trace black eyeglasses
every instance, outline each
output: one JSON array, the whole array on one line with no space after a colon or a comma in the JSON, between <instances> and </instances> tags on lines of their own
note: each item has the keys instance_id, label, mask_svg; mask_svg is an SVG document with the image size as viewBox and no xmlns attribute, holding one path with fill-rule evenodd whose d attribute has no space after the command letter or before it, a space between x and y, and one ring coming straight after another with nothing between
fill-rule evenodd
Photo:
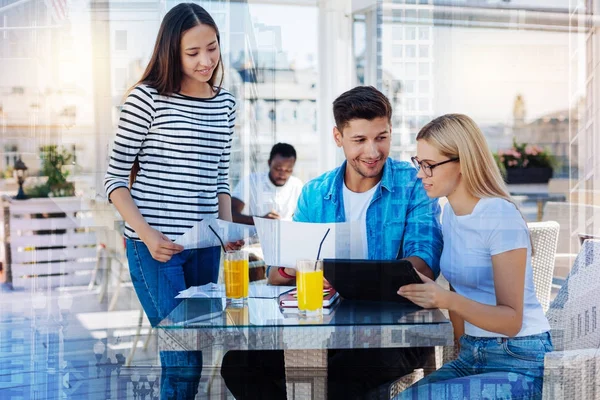
<instances>
[{"instance_id":1,"label":"black eyeglasses","mask_svg":"<svg viewBox=\"0 0 600 400\"><path fill-rule=\"evenodd\" d=\"M433 164L429 164L429 163L425 161L421 161L416 157L411 157L411 160L413 164L417 170L418 172L422 167L424 174L428 177L432 177L434 167L435 168L436 167L450 162L459 161L459 158L454 158L443 161Z\"/></svg>"}]
</instances>

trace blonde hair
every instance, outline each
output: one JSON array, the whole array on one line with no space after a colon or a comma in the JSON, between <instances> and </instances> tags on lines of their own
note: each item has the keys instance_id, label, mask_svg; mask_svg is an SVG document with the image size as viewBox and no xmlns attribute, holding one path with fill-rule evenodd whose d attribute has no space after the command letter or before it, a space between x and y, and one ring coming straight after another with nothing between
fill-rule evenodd
<instances>
[{"instance_id":1,"label":"blonde hair","mask_svg":"<svg viewBox=\"0 0 600 400\"><path fill-rule=\"evenodd\" d=\"M462 173L468 193L480 198L493 197L500 197L515 204L510 196L499 169L494 159L483 134L477 125L470 117L460 114L446 114L431 121L421 129L417 136L417 140L425 140L443 155L449 158L459 158Z\"/></svg>"},{"instance_id":2,"label":"blonde hair","mask_svg":"<svg viewBox=\"0 0 600 400\"><path fill-rule=\"evenodd\" d=\"M516 204L510 195L503 178L490 150L483 134L475 122L468 116L461 114L446 114L431 121L422 128L417 135L416 140L424 140L434 147L443 155L449 158L459 158L462 176L465 182L467 191L472 195L479 198L501 198L513 204L518 209Z\"/></svg>"}]
</instances>

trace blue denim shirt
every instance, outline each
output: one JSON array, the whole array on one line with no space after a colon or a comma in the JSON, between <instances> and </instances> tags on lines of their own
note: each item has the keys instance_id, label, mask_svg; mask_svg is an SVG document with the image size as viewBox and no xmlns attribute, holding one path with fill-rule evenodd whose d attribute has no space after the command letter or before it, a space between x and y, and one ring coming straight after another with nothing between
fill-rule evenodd
<instances>
[{"instance_id":1,"label":"blue denim shirt","mask_svg":"<svg viewBox=\"0 0 600 400\"><path fill-rule=\"evenodd\" d=\"M439 264L443 243L439 219L440 209L437 199L430 199L423 188L421 180L416 178L417 171L410 163L397 161L388 158L384 167L381 183L374 194L366 213L368 252L369 259L378 260L387 260L416 256L424 260L437 278L440 270ZM298 201L297 208L293 217L293 221L318 223L345 222L345 214L343 200L343 190L346 161L341 166L310 181L305 185Z\"/></svg>"}]
</instances>

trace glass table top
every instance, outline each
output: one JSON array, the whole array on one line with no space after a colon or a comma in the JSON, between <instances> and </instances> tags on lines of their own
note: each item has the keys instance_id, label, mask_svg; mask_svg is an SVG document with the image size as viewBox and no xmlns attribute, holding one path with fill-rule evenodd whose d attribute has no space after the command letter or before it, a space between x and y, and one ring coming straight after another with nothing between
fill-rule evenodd
<instances>
[{"instance_id":1,"label":"glass table top","mask_svg":"<svg viewBox=\"0 0 600 400\"><path fill-rule=\"evenodd\" d=\"M246 304L240 308L233 308L226 305L225 299L219 298L189 298L184 300L159 324L158 328L167 329L184 329L239 328L261 328L310 325L323 326L365 326L441 324L451 323L439 309L422 309L417 306L388 302L354 301L341 299L328 309L324 309L323 315L318 317L306 318L299 316L297 308L280 308L278 299L258 298L249 298Z\"/></svg>"}]
</instances>

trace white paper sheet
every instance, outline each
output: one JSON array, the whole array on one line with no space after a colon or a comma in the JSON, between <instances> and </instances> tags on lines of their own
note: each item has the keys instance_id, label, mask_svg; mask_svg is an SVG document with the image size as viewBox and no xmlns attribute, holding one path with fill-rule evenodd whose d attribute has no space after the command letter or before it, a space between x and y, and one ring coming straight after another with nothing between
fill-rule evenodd
<instances>
[{"instance_id":1,"label":"white paper sheet","mask_svg":"<svg viewBox=\"0 0 600 400\"><path fill-rule=\"evenodd\" d=\"M252 237L256 235L256 230L253 226L234 223L218 219L207 219L195 224L190 230L178 238L175 243L183 245L185 249L194 249L212 247L221 245L218 239L215 235L209 228L210 225L225 243L243 240L247 243L253 242Z\"/></svg>"},{"instance_id":2,"label":"white paper sheet","mask_svg":"<svg viewBox=\"0 0 600 400\"><path fill-rule=\"evenodd\" d=\"M362 258L362 240L359 222L333 223L306 223L265 219L255 217L254 221L263 252L265 263L269 265L280 266L295 268L297 259L316 259L321 241L329 228L330 232L323 243L319 259L328 258L338 258L353 259Z\"/></svg>"},{"instance_id":3,"label":"white paper sheet","mask_svg":"<svg viewBox=\"0 0 600 400\"><path fill-rule=\"evenodd\" d=\"M225 289L223 284L210 283L200 286L193 286L187 289L180 292L175 298L179 299L186 298L225 298Z\"/></svg>"}]
</instances>

